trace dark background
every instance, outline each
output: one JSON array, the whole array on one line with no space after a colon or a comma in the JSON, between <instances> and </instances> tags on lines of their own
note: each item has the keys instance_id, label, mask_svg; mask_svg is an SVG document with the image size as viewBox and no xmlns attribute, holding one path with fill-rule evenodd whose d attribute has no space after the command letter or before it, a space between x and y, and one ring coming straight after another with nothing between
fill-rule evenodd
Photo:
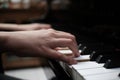
<instances>
[{"instance_id":1,"label":"dark background","mask_svg":"<svg viewBox=\"0 0 120 80\"><path fill-rule=\"evenodd\" d=\"M80 43L87 44L85 43L91 44L95 43L105 44L113 46L117 48L120 48L120 15L120 11L119 13L120 8L118 2L119 1L107 1L99 0L101 1L91 0L71 0L71 4L68 10L50 10L49 13L46 18L45 22L48 23L52 24L55 29L60 30L66 31L71 33L75 35L77 40L78 44Z\"/></svg>"}]
</instances>

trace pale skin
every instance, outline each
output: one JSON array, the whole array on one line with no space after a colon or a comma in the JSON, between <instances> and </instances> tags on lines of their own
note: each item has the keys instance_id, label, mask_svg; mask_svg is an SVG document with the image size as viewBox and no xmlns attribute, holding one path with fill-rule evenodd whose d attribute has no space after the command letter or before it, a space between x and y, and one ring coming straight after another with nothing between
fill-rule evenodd
<instances>
[{"instance_id":1,"label":"pale skin","mask_svg":"<svg viewBox=\"0 0 120 80\"><path fill-rule=\"evenodd\" d=\"M42 24L38 23L28 24L19 24L21 25L17 24L8 24L0 23L0 31L27 31L34 30L47 29L51 28L51 25L49 24Z\"/></svg>"},{"instance_id":2,"label":"pale skin","mask_svg":"<svg viewBox=\"0 0 120 80\"><path fill-rule=\"evenodd\" d=\"M54 59L63 61L69 64L75 64L78 62L74 60L73 57L76 57L80 55L78 50L77 47L77 43L74 35L73 35L69 33L55 30L48 28L47 29L43 28L39 30L29 31L22 31L6 32L0 32L0 42L2 50L11 52L15 54L15 55L22 56L31 56L38 57L40 56ZM57 49L54 49L58 47L67 47L72 50L73 54L73 56L66 56L62 54L55 50Z\"/></svg>"}]
</instances>

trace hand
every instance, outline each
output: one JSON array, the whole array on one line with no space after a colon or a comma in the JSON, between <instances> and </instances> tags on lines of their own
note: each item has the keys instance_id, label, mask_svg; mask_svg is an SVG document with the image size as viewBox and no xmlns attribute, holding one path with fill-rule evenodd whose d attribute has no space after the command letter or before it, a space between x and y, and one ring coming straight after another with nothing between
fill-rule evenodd
<instances>
[{"instance_id":1,"label":"hand","mask_svg":"<svg viewBox=\"0 0 120 80\"><path fill-rule=\"evenodd\" d=\"M73 64L77 62L73 59L73 57L78 56L79 56L79 52L77 48L77 44L74 36L71 34L64 32L58 31L51 29L42 29L44 30L30 31L23 31L13 32L9 33L9 36L7 36L7 41L5 43L4 48L11 52L15 53L16 55L23 56L37 56L37 57L41 56L54 59L60 60L65 62L69 64ZM66 56L56 51L55 47L69 47L73 52L73 56Z\"/></svg>"},{"instance_id":2,"label":"hand","mask_svg":"<svg viewBox=\"0 0 120 80\"><path fill-rule=\"evenodd\" d=\"M44 24L34 23L32 24L20 25L19 24L19 28L23 31L38 30L43 29L50 29L51 27L51 25L49 24Z\"/></svg>"}]
</instances>

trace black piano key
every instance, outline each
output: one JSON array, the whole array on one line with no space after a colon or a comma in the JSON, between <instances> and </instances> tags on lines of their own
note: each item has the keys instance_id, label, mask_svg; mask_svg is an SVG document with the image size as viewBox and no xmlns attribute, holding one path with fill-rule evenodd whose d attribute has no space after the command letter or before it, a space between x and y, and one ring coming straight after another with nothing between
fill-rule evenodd
<instances>
[{"instance_id":1,"label":"black piano key","mask_svg":"<svg viewBox=\"0 0 120 80\"><path fill-rule=\"evenodd\" d=\"M88 55L94 51L90 48L88 46L83 52L82 54L84 55Z\"/></svg>"},{"instance_id":2,"label":"black piano key","mask_svg":"<svg viewBox=\"0 0 120 80\"><path fill-rule=\"evenodd\" d=\"M109 59L110 60L107 60L104 66L104 67L109 69L110 68L115 68L120 66L120 64L119 66L116 62Z\"/></svg>"},{"instance_id":3,"label":"black piano key","mask_svg":"<svg viewBox=\"0 0 120 80\"><path fill-rule=\"evenodd\" d=\"M96 61L97 58L101 55L110 55L115 53L115 51L106 51L108 52L104 51L93 51L90 55L90 61Z\"/></svg>"},{"instance_id":4,"label":"black piano key","mask_svg":"<svg viewBox=\"0 0 120 80\"><path fill-rule=\"evenodd\" d=\"M111 59L108 59L104 65L105 68L116 68L120 67L120 63L119 60L120 62L120 57L116 57L115 59L115 57Z\"/></svg>"},{"instance_id":5,"label":"black piano key","mask_svg":"<svg viewBox=\"0 0 120 80\"><path fill-rule=\"evenodd\" d=\"M97 59L96 60L97 63L104 63L109 59L120 57L120 54L118 53L114 53L112 54L107 54L99 55Z\"/></svg>"},{"instance_id":6,"label":"black piano key","mask_svg":"<svg viewBox=\"0 0 120 80\"><path fill-rule=\"evenodd\" d=\"M109 52L102 52L96 51L98 52L94 51L90 54L90 61L96 61L96 59L97 59L99 55L105 54L109 54Z\"/></svg>"},{"instance_id":7,"label":"black piano key","mask_svg":"<svg viewBox=\"0 0 120 80\"><path fill-rule=\"evenodd\" d=\"M120 73L118 75L120 78Z\"/></svg>"},{"instance_id":8,"label":"black piano key","mask_svg":"<svg viewBox=\"0 0 120 80\"><path fill-rule=\"evenodd\" d=\"M80 44L78 45L78 49L82 50L85 46L86 45Z\"/></svg>"},{"instance_id":9,"label":"black piano key","mask_svg":"<svg viewBox=\"0 0 120 80\"><path fill-rule=\"evenodd\" d=\"M82 45L83 44L79 44L78 47L78 49L80 49Z\"/></svg>"},{"instance_id":10,"label":"black piano key","mask_svg":"<svg viewBox=\"0 0 120 80\"><path fill-rule=\"evenodd\" d=\"M81 54L86 54L84 52L86 51L87 47L85 45L81 50Z\"/></svg>"},{"instance_id":11,"label":"black piano key","mask_svg":"<svg viewBox=\"0 0 120 80\"><path fill-rule=\"evenodd\" d=\"M106 58L105 59L103 55L99 55L97 59L96 60L97 63L103 63L108 60Z\"/></svg>"},{"instance_id":12,"label":"black piano key","mask_svg":"<svg viewBox=\"0 0 120 80\"><path fill-rule=\"evenodd\" d=\"M81 54L86 55L86 54L90 54L92 51L92 49L82 44L79 44L78 47L79 50L81 50Z\"/></svg>"},{"instance_id":13,"label":"black piano key","mask_svg":"<svg viewBox=\"0 0 120 80\"><path fill-rule=\"evenodd\" d=\"M106 54L111 54L115 52L115 48L113 46L107 45L103 45L101 46L95 47L95 49L93 51L90 55L90 61L95 61L98 57L99 55Z\"/></svg>"},{"instance_id":14,"label":"black piano key","mask_svg":"<svg viewBox=\"0 0 120 80\"><path fill-rule=\"evenodd\" d=\"M82 51L80 52L83 53L86 49L87 47L81 44L79 44L78 49Z\"/></svg>"},{"instance_id":15,"label":"black piano key","mask_svg":"<svg viewBox=\"0 0 120 80\"><path fill-rule=\"evenodd\" d=\"M95 51L93 51L90 55L90 61L94 61L96 59L97 55Z\"/></svg>"},{"instance_id":16,"label":"black piano key","mask_svg":"<svg viewBox=\"0 0 120 80\"><path fill-rule=\"evenodd\" d=\"M102 55L98 56L98 58L96 60L97 63L105 63L109 58L110 60L112 55Z\"/></svg>"}]
</instances>

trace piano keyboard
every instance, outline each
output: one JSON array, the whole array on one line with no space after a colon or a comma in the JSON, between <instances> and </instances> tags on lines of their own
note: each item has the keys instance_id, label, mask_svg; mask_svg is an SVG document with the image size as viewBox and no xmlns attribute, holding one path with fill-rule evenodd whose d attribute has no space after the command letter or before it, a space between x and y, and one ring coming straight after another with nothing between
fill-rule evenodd
<instances>
[{"instance_id":1,"label":"piano keyboard","mask_svg":"<svg viewBox=\"0 0 120 80\"><path fill-rule=\"evenodd\" d=\"M120 53L109 53L109 52L104 54L100 53L99 54L95 54L95 52L91 53L93 54L87 55L81 55L80 57L76 58L75 58L78 62L77 64L73 65L69 65L63 62L60 62L60 64L65 71L72 77L72 80L120 80ZM63 50L59 52L65 52L62 54L70 53L70 51L68 50ZM80 52L82 52L81 50Z\"/></svg>"}]
</instances>

